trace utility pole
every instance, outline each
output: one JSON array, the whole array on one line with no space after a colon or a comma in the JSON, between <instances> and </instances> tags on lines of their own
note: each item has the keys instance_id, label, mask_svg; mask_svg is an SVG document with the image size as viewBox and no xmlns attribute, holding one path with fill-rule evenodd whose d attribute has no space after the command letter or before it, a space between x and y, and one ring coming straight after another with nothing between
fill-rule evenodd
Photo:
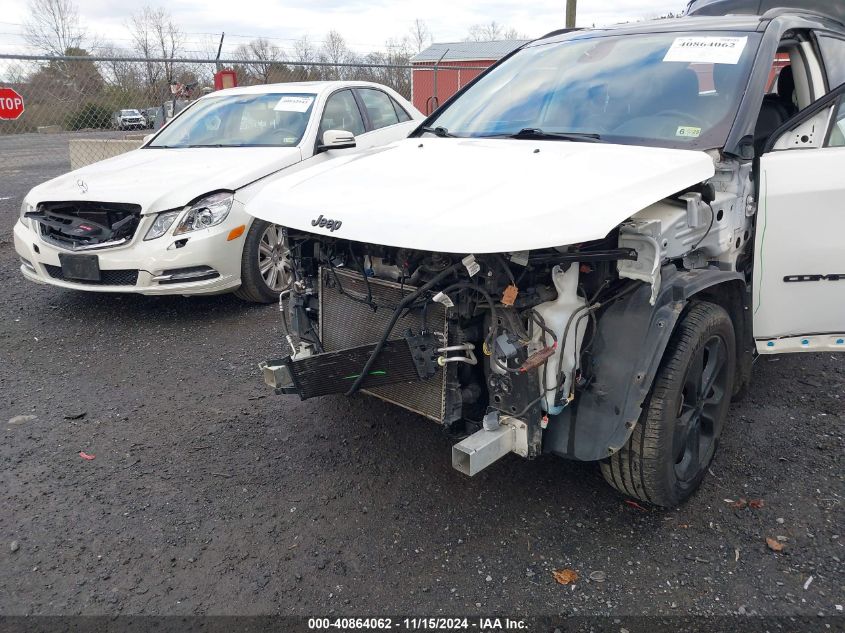
<instances>
[{"instance_id":1,"label":"utility pole","mask_svg":"<svg viewBox=\"0 0 845 633\"><path fill-rule=\"evenodd\" d=\"M576 8L577 0L567 0L566 9L566 28L575 28L576 24Z\"/></svg>"},{"instance_id":2,"label":"utility pole","mask_svg":"<svg viewBox=\"0 0 845 633\"><path fill-rule=\"evenodd\" d=\"M219 71L221 70L221 65L219 61L221 56L223 43L225 35L225 32L222 32L215 61L216 61L216 70Z\"/></svg>"}]
</instances>

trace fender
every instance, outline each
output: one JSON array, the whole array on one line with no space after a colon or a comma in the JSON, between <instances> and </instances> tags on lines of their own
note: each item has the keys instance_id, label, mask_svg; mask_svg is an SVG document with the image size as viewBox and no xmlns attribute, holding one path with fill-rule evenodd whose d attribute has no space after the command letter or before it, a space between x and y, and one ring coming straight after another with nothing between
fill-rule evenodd
<instances>
[{"instance_id":1,"label":"fender","mask_svg":"<svg viewBox=\"0 0 845 633\"><path fill-rule=\"evenodd\" d=\"M654 306L650 305L651 287L645 284L626 298L609 307L600 317L594 345L593 364L593 381L564 412L551 418L544 439L543 451L579 461L598 461L613 455L624 446L639 421L643 404L651 388L670 338L684 309L696 294L725 282L745 281L741 273L718 270L714 268L680 272L670 264L662 269L662 287Z\"/></svg>"}]
</instances>

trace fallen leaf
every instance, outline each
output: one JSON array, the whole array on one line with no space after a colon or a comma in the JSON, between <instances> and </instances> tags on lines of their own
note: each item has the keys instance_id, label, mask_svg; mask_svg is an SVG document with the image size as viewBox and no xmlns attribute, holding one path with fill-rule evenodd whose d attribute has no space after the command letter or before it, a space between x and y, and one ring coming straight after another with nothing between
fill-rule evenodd
<instances>
[{"instance_id":1,"label":"fallen leaf","mask_svg":"<svg viewBox=\"0 0 845 633\"><path fill-rule=\"evenodd\" d=\"M748 506L748 502L744 498L740 498L739 500L732 503L731 507L739 509L743 509Z\"/></svg>"},{"instance_id":2,"label":"fallen leaf","mask_svg":"<svg viewBox=\"0 0 845 633\"><path fill-rule=\"evenodd\" d=\"M569 585L575 583L579 578L578 573L571 569L565 569L563 570L556 570L552 572L554 578L557 583L564 585Z\"/></svg>"},{"instance_id":3,"label":"fallen leaf","mask_svg":"<svg viewBox=\"0 0 845 633\"><path fill-rule=\"evenodd\" d=\"M80 452L79 455L82 459L89 461L93 460L95 459L95 455L91 455L84 452Z\"/></svg>"},{"instance_id":4,"label":"fallen leaf","mask_svg":"<svg viewBox=\"0 0 845 633\"><path fill-rule=\"evenodd\" d=\"M625 500L625 503L629 506L636 509L644 511L647 511L647 509L633 500Z\"/></svg>"},{"instance_id":5,"label":"fallen leaf","mask_svg":"<svg viewBox=\"0 0 845 633\"><path fill-rule=\"evenodd\" d=\"M783 550L784 548L783 544L776 539L768 537L766 540L767 545L772 551L779 552Z\"/></svg>"},{"instance_id":6,"label":"fallen leaf","mask_svg":"<svg viewBox=\"0 0 845 633\"><path fill-rule=\"evenodd\" d=\"M748 506L753 509L759 509L764 507L764 501L761 499L753 499L748 502Z\"/></svg>"}]
</instances>

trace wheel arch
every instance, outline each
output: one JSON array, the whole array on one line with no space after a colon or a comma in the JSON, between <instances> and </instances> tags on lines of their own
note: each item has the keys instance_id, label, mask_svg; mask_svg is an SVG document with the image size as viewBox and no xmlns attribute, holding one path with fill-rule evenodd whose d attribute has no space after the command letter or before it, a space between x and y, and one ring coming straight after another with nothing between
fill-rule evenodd
<instances>
[{"instance_id":1,"label":"wheel arch","mask_svg":"<svg viewBox=\"0 0 845 633\"><path fill-rule=\"evenodd\" d=\"M671 337L685 310L696 299L711 301L725 308L733 321L738 340L746 339L742 333L749 329L745 279L740 273L713 269L679 271L671 264L661 270L662 286L654 305L650 304L651 286L646 284L607 309L598 321L592 359L593 379L574 402L558 416L552 417L544 437L544 451L578 461L597 461L605 459L617 452L625 445L636 426Z\"/></svg>"},{"instance_id":2,"label":"wheel arch","mask_svg":"<svg viewBox=\"0 0 845 633\"><path fill-rule=\"evenodd\" d=\"M726 310L733 323L735 333L737 368L733 388L732 399L740 399L750 383L752 365L755 351L753 332L753 316L751 310L751 297L748 286L743 279L734 279L709 286L692 297L718 305Z\"/></svg>"}]
</instances>

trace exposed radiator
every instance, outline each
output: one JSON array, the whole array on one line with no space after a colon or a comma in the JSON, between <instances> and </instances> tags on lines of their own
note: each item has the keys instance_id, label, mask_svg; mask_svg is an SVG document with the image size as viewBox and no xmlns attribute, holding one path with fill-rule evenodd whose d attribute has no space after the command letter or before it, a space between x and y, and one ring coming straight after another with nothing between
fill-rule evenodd
<instances>
[{"instance_id":1,"label":"exposed radiator","mask_svg":"<svg viewBox=\"0 0 845 633\"><path fill-rule=\"evenodd\" d=\"M385 306L375 311L369 306L343 295L336 281L345 292L357 297L367 298L367 284L360 274L342 269L330 270L323 268L320 275L319 304L319 334L326 352L378 343L393 314L393 310ZM446 390L447 382L456 380L456 371L453 366L437 372L433 378L423 381L382 386L363 390L367 393L425 416L439 423L455 418L455 404L447 399L454 399L458 390ZM368 285L375 303L397 306L404 296L414 291L414 288L396 283L370 278ZM430 302L426 318L428 330L443 335L444 340L450 340L445 306ZM421 330L421 310L414 310L400 318L393 330L390 339L399 338L409 329L417 333Z\"/></svg>"}]
</instances>

